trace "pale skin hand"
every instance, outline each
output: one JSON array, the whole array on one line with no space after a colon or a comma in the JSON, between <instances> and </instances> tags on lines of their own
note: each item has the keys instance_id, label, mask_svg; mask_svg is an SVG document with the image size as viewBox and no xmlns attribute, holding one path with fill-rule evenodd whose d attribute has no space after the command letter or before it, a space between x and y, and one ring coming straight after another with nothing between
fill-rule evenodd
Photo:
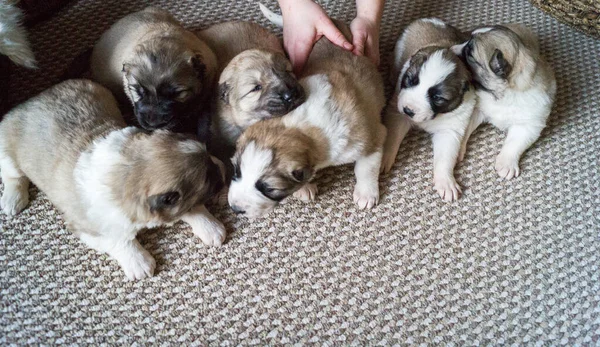
<instances>
[{"instance_id":1,"label":"pale skin hand","mask_svg":"<svg viewBox=\"0 0 600 347\"><path fill-rule=\"evenodd\" d=\"M350 27L353 37L353 53L360 56L364 55L373 61L378 66L380 62L379 45L379 32L384 3L384 0L356 0L357 11L357 15L350 25Z\"/></svg>"}]
</instances>

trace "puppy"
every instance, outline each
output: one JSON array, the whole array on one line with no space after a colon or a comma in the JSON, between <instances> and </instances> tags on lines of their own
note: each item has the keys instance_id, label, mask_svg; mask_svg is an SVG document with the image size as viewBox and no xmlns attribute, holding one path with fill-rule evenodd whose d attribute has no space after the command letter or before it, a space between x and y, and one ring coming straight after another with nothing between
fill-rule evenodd
<instances>
[{"instance_id":1,"label":"puppy","mask_svg":"<svg viewBox=\"0 0 600 347\"><path fill-rule=\"evenodd\" d=\"M214 142L212 147L217 147L217 152L224 152L223 157L229 159L233 153L236 141L245 129L259 120L283 116L305 101L305 93L292 71L291 64L286 57L279 39L273 34L256 23L246 22L230 22L215 25L196 34L209 45L218 57L218 72L219 76L218 86L219 96L216 100L215 113L212 125Z\"/></svg>"},{"instance_id":2,"label":"puppy","mask_svg":"<svg viewBox=\"0 0 600 347\"><path fill-rule=\"evenodd\" d=\"M460 159L464 156L469 136L482 122L488 122L502 130L507 131L507 136L500 152L496 159L495 168L500 177L507 179L519 176L519 160L523 153L538 139L550 113L556 92L556 83L553 70L540 54L537 38L528 28L517 24L488 27L475 30L468 42L452 48L464 57L473 73L478 99L477 111L472 119L462 145Z\"/></svg>"},{"instance_id":3,"label":"puppy","mask_svg":"<svg viewBox=\"0 0 600 347\"><path fill-rule=\"evenodd\" d=\"M329 166L356 163L354 169L357 181L354 192L354 200L360 208L371 208L377 204L379 196L378 178L385 128L380 121L380 113L385 104L383 83L376 67L366 57L358 57L332 44L324 37L316 43L305 68L305 75L300 81L307 94L307 100L297 108L285 116L254 123L239 138L233 161L235 172L228 194L229 204L235 212L253 218L261 216L270 211L283 199L293 194L303 200L313 200L317 192L316 185L310 182L317 170ZM339 24L340 28L349 39L351 34L346 26ZM277 15L269 11L271 17Z\"/></svg>"},{"instance_id":4,"label":"puppy","mask_svg":"<svg viewBox=\"0 0 600 347\"><path fill-rule=\"evenodd\" d=\"M388 172L394 163L400 144L410 128L416 127L424 130L432 135L434 157L433 168L434 187L440 197L446 201L453 201L459 198L461 190L454 177L453 171L459 154L460 147L476 103L475 93L470 83L470 74L464 63L449 48L464 40L463 34L455 28L438 19L427 18L415 21L408 26L395 46L394 69L398 74L396 78L396 90L384 114L384 123L388 130L383 157L382 172Z\"/></svg>"},{"instance_id":5,"label":"puppy","mask_svg":"<svg viewBox=\"0 0 600 347\"><path fill-rule=\"evenodd\" d=\"M17 1L0 1L0 54L6 56L15 64L30 68L35 68L37 64L28 40L26 31L21 23L22 19L22 11L16 5Z\"/></svg>"},{"instance_id":6,"label":"puppy","mask_svg":"<svg viewBox=\"0 0 600 347\"><path fill-rule=\"evenodd\" d=\"M118 261L128 278L139 279L153 275L155 260L134 237L141 228L150 228L182 220L191 224L193 232L209 245L221 245L225 236L224 227L204 208L203 203L213 196L223 185L220 170L207 153L204 145L184 135L160 130L150 134L133 127L126 127L114 98L108 90L90 81L82 80L69 80L55 86L10 111L0 123L0 174L5 187L0 202L3 211L10 216L19 213L28 204L28 186L30 181L43 191L62 213L70 229L88 246L101 252L105 252Z\"/></svg>"},{"instance_id":7,"label":"puppy","mask_svg":"<svg viewBox=\"0 0 600 347\"><path fill-rule=\"evenodd\" d=\"M91 71L93 79L107 87L123 102L127 97L133 106L133 111L140 126L147 130L167 129L179 132L196 133L197 127L201 138L208 136L208 131L207 108L217 65L214 52L192 32L185 30L175 18L164 10L150 7L129 15L116 22L109 30L104 33L93 49L91 60Z\"/></svg>"}]
</instances>

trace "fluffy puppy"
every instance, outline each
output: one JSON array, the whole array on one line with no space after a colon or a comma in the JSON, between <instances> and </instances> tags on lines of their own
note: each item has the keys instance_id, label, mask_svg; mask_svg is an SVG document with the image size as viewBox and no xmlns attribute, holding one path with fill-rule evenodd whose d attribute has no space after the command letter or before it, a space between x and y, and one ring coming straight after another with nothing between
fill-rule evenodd
<instances>
[{"instance_id":1,"label":"fluffy puppy","mask_svg":"<svg viewBox=\"0 0 600 347\"><path fill-rule=\"evenodd\" d=\"M283 116L305 101L305 93L292 71L291 64L286 57L279 39L273 34L256 23L246 22L228 22L215 25L196 34L209 45L218 57L218 69L219 77L218 86L219 96L216 100L216 110L212 124L216 150L226 152L225 157L229 159L233 152L236 142L243 130L259 120Z\"/></svg>"},{"instance_id":2,"label":"fluffy puppy","mask_svg":"<svg viewBox=\"0 0 600 347\"><path fill-rule=\"evenodd\" d=\"M36 61L28 40L26 31L21 23L22 19L22 11L15 5L17 1L0 1L0 54L7 56L10 60L16 64L30 68L36 68Z\"/></svg>"},{"instance_id":3,"label":"fluffy puppy","mask_svg":"<svg viewBox=\"0 0 600 347\"><path fill-rule=\"evenodd\" d=\"M370 208L377 204L379 196L378 178L385 128L380 121L380 113L385 103L383 83L376 67L366 57L358 57L337 47L323 37L316 44L307 63L305 75L300 81L307 94L307 100L297 108L283 117L265 120L251 125L238 140L235 154L232 160L235 168L235 174L229 190L228 198L231 208L237 213L253 218L261 216L270 211L283 199L293 194L303 200L313 200L317 191L316 186L310 182L317 170L329 166L356 163L354 169L357 181L354 192L354 200L360 208ZM346 25L338 25L347 37L351 35Z\"/></svg>"},{"instance_id":4,"label":"fluffy puppy","mask_svg":"<svg viewBox=\"0 0 600 347\"><path fill-rule=\"evenodd\" d=\"M384 114L384 123L388 129L383 158L382 171L388 172L394 163L400 144L410 128L416 127L424 130L432 135L434 158L433 165L434 187L442 199L450 202L459 198L461 190L454 177L453 171L458 157L462 139L465 133L476 103L475 94L470 84L470 74L464 63L450 50L451 46L464 41L463 34L455 28L438 19L427 18L415 21L408 26L395 46L394 69L398 74L394 77L396 81L396 90Z\"/></svg>"},{"instance_id":5,"label":"fluffy puppy","mask_svg":"<svg viewBox=\"0 0 600 347\"><path fill-rule=\"evenodd\" d=\"M462 145L460 159L463 158L469 136L482 122L488 122L502 130L507 131L507 136L495 163L495 169L500 177L510 179L519 175L519 160L523 153L538 139L550 113L556 92L556 83L553 70L540 54L538 41L534 34L525 26L516 24L481 28L473 31L470 41L452 48L458 53L462 55L473 73L478 99L477 111L472 119Z\"/></svg>"},{"instance_id":6,"label":"fluffy puppy","mask_svg":"<svg viewBox=\"0 0 600 347\"><path fill-rule=\"evenodd\" d=\"M169 13L160 9L150 7L141 11L133 13L116 22L109 30L104 33L93 49L91 60L92 78L107 87L122 101L128 98L133 106L135 116L140 125L146 130L167 129L179 132L197 133L197 126L201 138L207 136L209 123L205 115L217 67L216 58L212 50L193 33L184 29L180 23Z\"/></svg>"},{"instance_id":7,"label":"fluffy puppy","mask_svg":"<svg viewBox=\"0 0 600 347\"><path fill-rule=\"evenodd\" d=\"M185 135L160 130L150 134L133 127L126 127L114 98L107 89L90 81L82 80L69 80L47 90L10 111L0 123L0 172L4 188L0 203L3 211L9 215L18 214L28 204L28 186L30 181L43 191L62 213L68 226L89 247L107 253L119 263L128 278L139 279L152 275L155 267L154 259L135 238L139 229L154 227L182 220L191 224L193 232L209 245L221 245L225 236L224 227L204 208L203 203L213 196L223 185L220 170L207 153L204 145Z\"/></svg>"}]
</instances>

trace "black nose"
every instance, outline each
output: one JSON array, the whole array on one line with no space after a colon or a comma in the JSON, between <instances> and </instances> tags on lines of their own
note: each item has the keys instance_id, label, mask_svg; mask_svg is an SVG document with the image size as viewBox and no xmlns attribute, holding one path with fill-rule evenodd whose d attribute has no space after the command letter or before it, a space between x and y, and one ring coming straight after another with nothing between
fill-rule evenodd
<instances>
[{"instance_id":1,"label":"black nose","mask_svg":"<svg viewBox=\"0 0 600 347\"><path fill-rule=\"evenodd\" d=\"M138 117L140 124L144 128L148 130L160 129L168 125L171 119L170 115L158 114L150 112L139 112Z\"/></svg>"},{"instance_id":2,"label":"black nose","mask_svg":"<svg viewBox=\"0 0 600 347\"><path fill-rule=\"evenodd\" d=\"M231 205L231 209L235 212L233 213L240 214L244 214L245 212L245 211L241 209L237 206L233 205L232 207Z\"/></svg>"},{"instance_id":3,"label":"black nose","mask_svg":"<svg viewBox=\"0 0 600 347\"><path fill-rule=\"evenodd\" d=\"M291 90L287 90L287 91L280 93L280 97L283 102L287 104L288 104L292 103L294 96L295 93Z\"/></svg>"},{"instance_id":4,"label":"black nose","mask_svg":"<svg viewBox=\"0 0 600 347\"><path fill-rule=\"evenodd\" d=\"M404 107L403 110L404 113L408 116L412 118L415 114L413 110L407 107Z\"/></svg>"}]
</instances>

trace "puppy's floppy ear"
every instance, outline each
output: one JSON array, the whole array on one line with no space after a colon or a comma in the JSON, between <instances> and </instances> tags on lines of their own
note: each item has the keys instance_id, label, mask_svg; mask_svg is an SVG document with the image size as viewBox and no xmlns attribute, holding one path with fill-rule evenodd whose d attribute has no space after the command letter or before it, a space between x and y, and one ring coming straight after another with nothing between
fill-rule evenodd
<instances>
[{"instance_id":1,"label":"puppy's floppy ear","mask_svg":"<svg viewBox=\"0 0 600 347\"><path fill-rule=\"evenodd\" d=\"M196 72L197 76L199 79L203 79L206 73L206 66L203 62L203 57L199 54L195 54L190 58L189 62L190 64Z\"/></svg>"},{"instance_id":2,"label":"puppy's floppy ear","mask_svg":"<svg viewBox=\"0 0 600 347\"><path fill-rule=\"evenodd\" d=\"M219 97L225 104L229 105L229 93L231 88L229 84L227 82L223 82L218 85L218 89Z\"/></svg>"},{"instance_id":3,"label":"puppy's floppy ear","mask_svg":"<svg viewBox=\"0 0 600 347\"><path fill-rule=\"evenodd\" d=\"M450 49L451 52L458 56L462 56L463 50L463 49L469 42L470 41L466 41L466 42L452 46Z\"/></svg>"},{"instance_id":4,"label":"puppy's floppy ear","mask_svg":"<svg viewBox=\"0 0 600 347\"><path fill-rule=\"evenodd\" d=\"M490 60L489 65L493 73L502 78L506 79L510 73L512 69L512 67L509 63L504 57L503 53L499 49L495 49L495 50Z\"/></svg>"},{"instance_id":5,"label":"puppy's floppy ear","mask_svg":"<svg viewBox=\"0 0 600 347\"><path fill-rule=\"evenodd\" d=\"M308 181L311 177L312 175L312 171L310 168L306 167L304 168L296 169L291 172L291 176L295 181L300 182L304 182Z\"/></svg>"}]
</instances>

